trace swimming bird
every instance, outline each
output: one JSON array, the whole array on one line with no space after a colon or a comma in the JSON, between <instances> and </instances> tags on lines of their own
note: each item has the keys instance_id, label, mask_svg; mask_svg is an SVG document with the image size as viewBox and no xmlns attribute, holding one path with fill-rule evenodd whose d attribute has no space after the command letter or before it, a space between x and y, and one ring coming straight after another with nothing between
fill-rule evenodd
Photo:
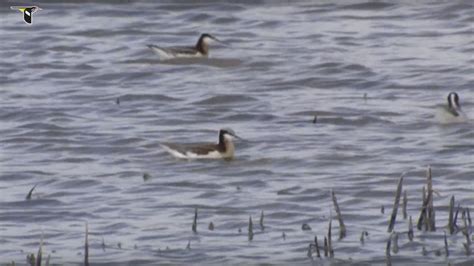
<instances>
[{"instance_id":1,"label":"swimming bird","mask_svg":"<svg viewBox=\"0 0 474 266\"><path fill-rule=\"evenodd\" d=\"M447 96L448 105L446 108L446 110L454 116L460 116L461 110L461 108L459 102L459 97L457 93L453 92L450 92L452 93L449 93L448 98Z\"/></svg>"},{"instance_id":2,"label":"swimming bird","mask_svg":"<svg viewBox=\"0 0 474 266\"><path fill-rule=\"evenodd\" d=\"M233 130L228 128L224 128L219 130L218 137L218 143L188 144L183 144L161 143L160 146L166 151L172 155L177 158L184 159L226 159L230 160L234 157L235 145L234 147L233 139L235 138L242 139L236 135Z\"/></svg>"},{"instance_id":3,"label":"swimming bird","mask_svg":"<svg viewBox=\"0 0 474 266\"><path fill-rule=\"evenodd\" d=\"M37 12L39 10L43 10L37 6L11 6L11 9L18 10L23 13L23 17L24 21L28 24L32 24L32 17L33 13Z\"/></svg>"},{"instance_id":4,"label":"swimming bird","mask_svg":"<svg viewBox=\"0 0 474 266\"><path fill-rule=\"evenodd\" d=\"M443 106L439 110L437 115L439 120L444 123L463 122L466 120L466 116L462 110L459 101L459 96L456 92L452 92L448 94L447 99L448 104Z\"/></svg>"},{"instance_id":5,"label":"swimming bird","mask_svg":"<svg viewBox=\"0 0 474 266\"><path fill-rule=\"evenodd\" d=\"M215 37L209 34L205 33L200 36L195 46L183 47L184 46L168 47L162 47L154 45L146 45L151 49L160 56L161 59L164 60L176 58L186 58L207 57L209 54L209 44L213 41L221 42Z\"/></svg>"}]
</instances>

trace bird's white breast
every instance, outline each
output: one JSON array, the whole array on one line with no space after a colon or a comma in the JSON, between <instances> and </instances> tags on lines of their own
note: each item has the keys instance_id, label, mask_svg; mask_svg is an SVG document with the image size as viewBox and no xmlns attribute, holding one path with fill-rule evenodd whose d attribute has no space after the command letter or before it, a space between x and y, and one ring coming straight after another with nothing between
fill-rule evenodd
<instances>
[{"instance_id":1,"label":"bird's white breast","mask_svg":"<svg viewBox=\"0 0 474 266\"><path fill-rule=\"evenodd\" d=\"M437 108L436 112L436 116L435 116L438 122L443 124L458 123L462 123L467 121L467 117L463 111L459 110L458 109L459 116L456 116L450 112L449 111L446 107L442 106L441 106Z\"/></svg>"}]
</instances>

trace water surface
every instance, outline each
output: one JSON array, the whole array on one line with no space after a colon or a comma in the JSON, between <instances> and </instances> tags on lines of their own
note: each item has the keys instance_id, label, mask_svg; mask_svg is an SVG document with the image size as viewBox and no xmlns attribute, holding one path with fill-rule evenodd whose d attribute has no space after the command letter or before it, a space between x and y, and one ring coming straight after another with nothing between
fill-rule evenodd
<instances>
[{"instance_id":1,"label":"water surface","mask_svg":"<svg viewBox=\"0 0 474 266\"><path fill-rule=\"evenodd\" d=\"M27 253L36 252L42 235L45 254L51 254L51 263L78 264L83 261L84 225L89 224L90 260L93 265L127 263L134 264L308 264L307 247L317 234L319 240L326 234L330 215L335 215L329 191L336 192L348 232L343 240L333 237L335 259L321 258L323 264L369 263L384 265L388 223L399 175L406 171L404 186L408 195L408 215L418 218L427 165L432 166L438 231L434 232L415 231L415 239L410 243L406 236L408 221L399 216L394 230L400 233L398 254L391 254L394 264L420 264L473 263L473 256L466 256L463 246L465 239L460 232L448 237L450 257L444 257L443 232L447 223L449 199L453 195L462 207L474 207L474 143L473 122L443 126L434 118L436 105L444 104L449 91L458 91L465 112L474 118L474 9L471 1L419 1L415 3L304 1L299 2L267 1L252 2L192 1L34 1L44 9L35 14L31 27L22 22L20 13L9 9L10 2L0 5L0 263L24 262ZM159 141L178 142L216 141L218 128L231 127L247 141L237 143L237 157L231 161L186 161L174 159L159 148ZM213 34L230 46L211 46L211 58L195 61L161 62L145 45L152 44L168 46L193 44L204 31ZM198 234L191 231L195 207L199 209ZM247 232L249 215L254 221L254 238L249 242ZM37 185L30 202L24 198L33 185ZM363 244L358 240L362 231L369 231L369 236ZM263 231L258 224L262 210L265 214ZM338 222L333 220L333 235L337 236ZM308 224L313 230L302 231L302 223ZM210 221L216 226L213 231L207 230Z\"/></svg>"}]
</instances>

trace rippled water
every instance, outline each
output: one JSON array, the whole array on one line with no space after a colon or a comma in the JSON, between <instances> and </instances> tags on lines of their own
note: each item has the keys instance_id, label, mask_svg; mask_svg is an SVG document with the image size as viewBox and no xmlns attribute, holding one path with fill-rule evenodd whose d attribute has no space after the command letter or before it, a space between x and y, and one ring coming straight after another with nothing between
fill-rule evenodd
<instances>
[{"instance_id":1,"label":"rippled water","mask_svg":"<svg viewBox=\"0 0 474 266\"><path fill-rule=\"evenodd\" d=\"M408 222L399 213L395 230L400 233L398 254L392 254L393 263L423 264L474 263L473 257L465 254L462 232L447 237L451 256L444 257L443 232L447 223L449 199L453 194L462 207L474 207L474 136L472 120L459 124L442 125L435 118L436 105L443 104L449 91L458 91L465 113L474 118L474 9L472 1L420 1L395 4L377 1L370 3L329 2L246 1L235 3L208 1L131 2L127 1L34 1L44 9L34 14L32 27L21 21L21 13L9 9L12 2L0 3L0 263L24 262L28 253L36 252L43 234L45 254L50 254L52 263L79 263L83 261L84 223L89 222L90 262L114 265L118 263L239 264L269 263L286 264L308 264L307 247L316 234L320 240L327 231L329 216L335 214L330 195L331 188L336 192L347 229L347 237L341 240L333 237L335 259L315 259L315 263L331 264L364 263L384 264L388 223L399 175L406 170L404 185L408 195L408 215L418 218L427 164L432 166L437 224L437 232L415 231L415 239L410 243L406 235ZM159 141L191 142L216 140L217 129L229 126L247 141L238 142L234 161L186 161L174 159L159 148ZM165 46L194 44L202 32L211 33L230 45L211 47L211 58L203 60L162 62L145 46L152 43ZM246 236L249 216L254 220L254 238L250 242ZM197 235L191 229L195 207L199 209ZM358 239L363 230L370 232L363 245ZM261 210L265 215L263 232L258 224ZM35 184L32 200L26 201L25 196ZM338 222L333 220L333 235L338 236ZM313 230L301 231L306 222ZM213 231L207 230L210 221L216 226Z\"/></svg>"}]
</instances>

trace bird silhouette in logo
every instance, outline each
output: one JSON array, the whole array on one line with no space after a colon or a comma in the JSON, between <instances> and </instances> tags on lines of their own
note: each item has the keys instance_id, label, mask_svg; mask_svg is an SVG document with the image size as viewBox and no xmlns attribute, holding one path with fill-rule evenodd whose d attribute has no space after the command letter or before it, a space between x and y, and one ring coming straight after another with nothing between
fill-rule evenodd
<instances>
[{"instance_id":1,"label":"bird silhouette in logo","mask_svg":"<svg viewBox=\"0 0 474 266\"><path fill-rule=\"evenodd\" d=\"M32 14L39 10L43 10L37 6L11 6L11 9L18 10L23 13L23 17L24 21L28 24L32 24Z\"/></svg>"}]
</instances>

